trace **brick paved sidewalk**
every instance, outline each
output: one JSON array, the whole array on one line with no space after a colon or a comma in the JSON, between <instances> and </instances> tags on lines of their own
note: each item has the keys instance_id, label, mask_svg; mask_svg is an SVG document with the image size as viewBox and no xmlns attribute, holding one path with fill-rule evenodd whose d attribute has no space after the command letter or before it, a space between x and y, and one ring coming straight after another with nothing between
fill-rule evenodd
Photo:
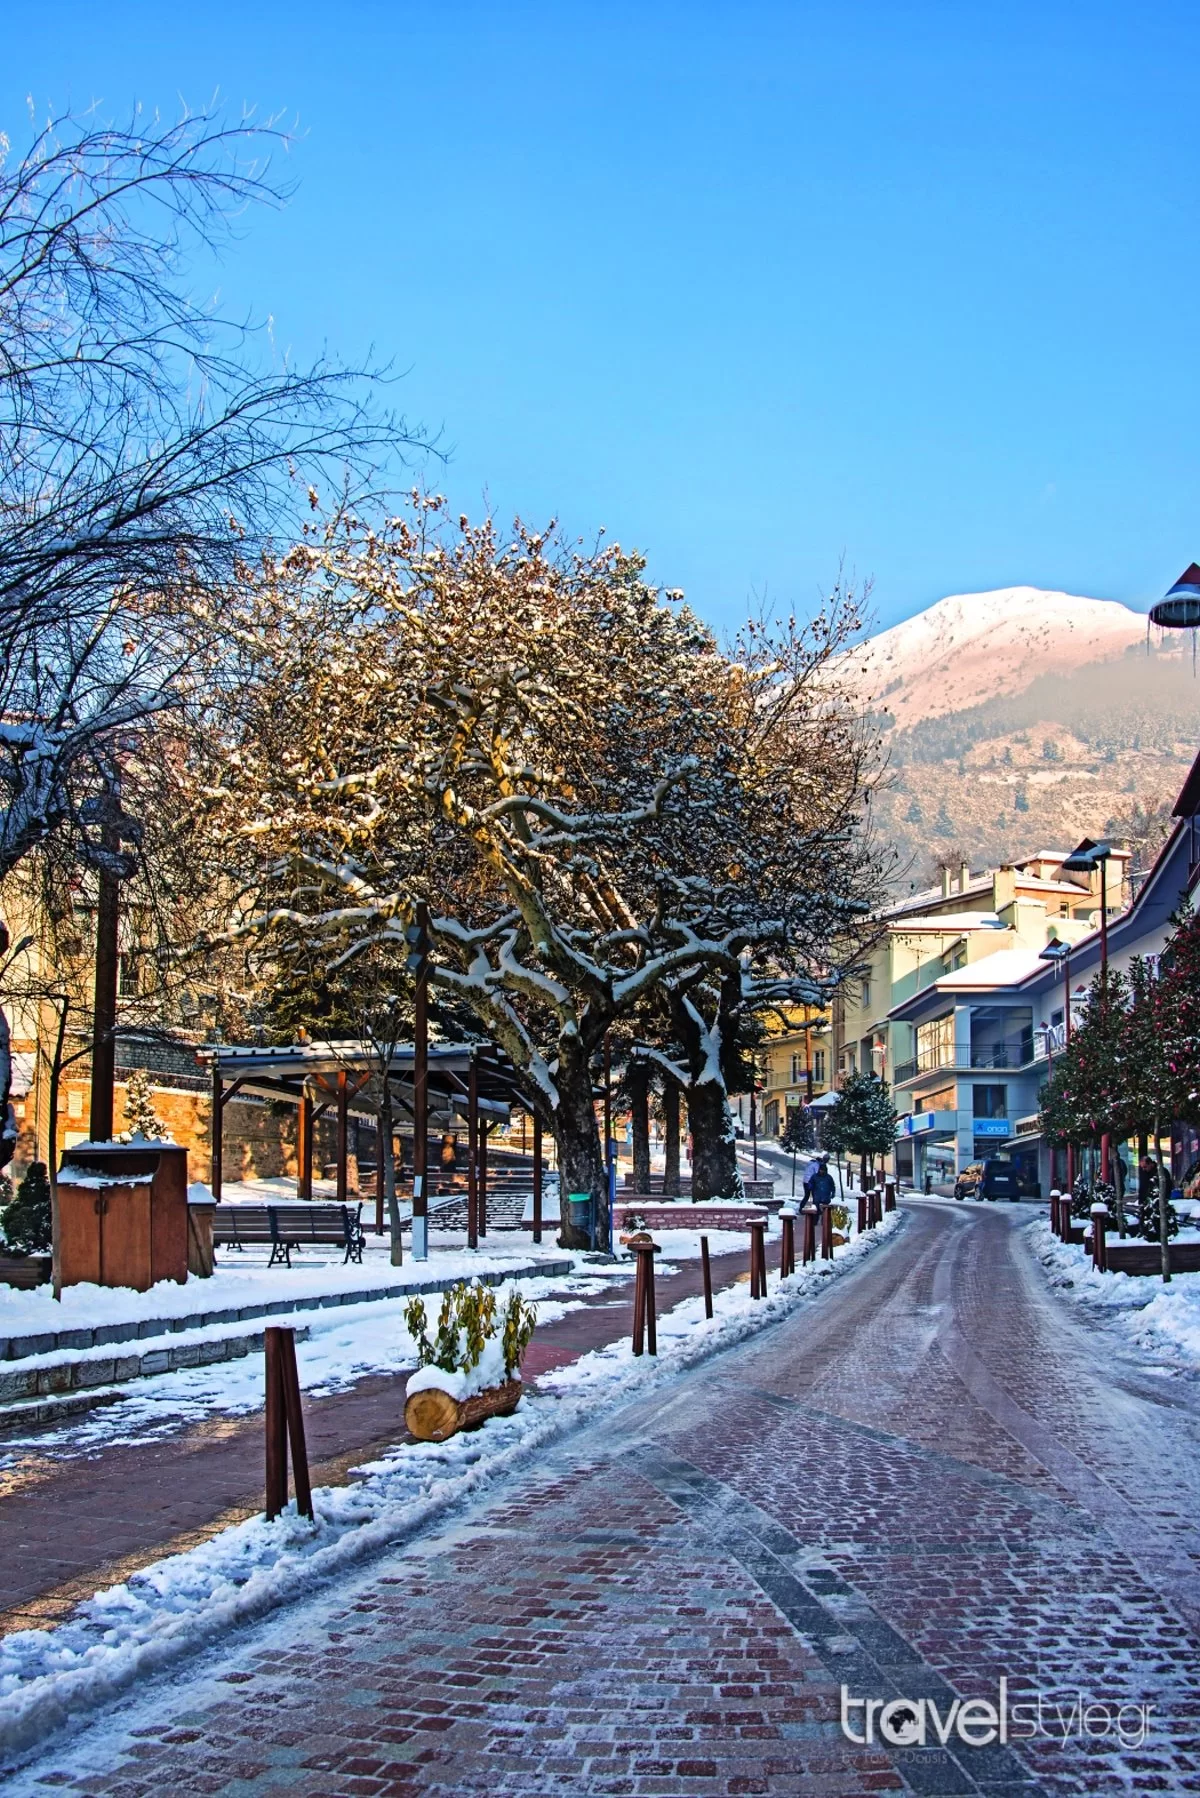
<instances>
[{"instance_id":1,"label":"brick paved sidewalk","mask_svg":"<svg viewBox=\"0 0 1200 1798\"><path fill-rule=\"evenodd\" d=\"M561 1794L724 1794L1089 1794L1200 1791L1195 1682L1194 1535L1161 1553L1163 1527L1196 1517L1200 1488L1200 1412L1190 1386L1156 1394L1103 1331L1082 1329L1039 1285L1013 1216L917 1206L903 1236L811 1306L575 1439L444 1534L383 1557L346 1584L229 1641L201 1667L123 1707L13 1779L14 1798L61 1789L95 1798L206 1794L226 1798L412 1798L427 1792L554 1798ZM839 1687L864 1697L993 1698L1002 1676L1018 1701L1037 1693L1156 1708L1147 1740L1133 1747L1103 1734L978 1747L855 1748L839 1729Z\"/></svg>"},{"instance_id":2,"label":"brick paved sidewalk","mask_svg":"<svg viewBox=\"0 0 1200 1798\"><path fill-rule=\"evenodd\" d=\"M30 1451L0 1476L0 1633L55 1623L100 1588L120 1581L147 1562L189 1547L262 1509L263 1424L261 1411L231 1418L218 1415L159 1441L113 1444L83 1456L60 1450L53 1460ZM403 1423L405 1374L368 1376L348 1391L305 1400L306 1433L314 1485L346 1483L355 1468L408 1438ZM530 1380L624 1336L630 1328L632 1282L604 1279L579 1307L540 1327L526 1359L525 1376ZM659 1309L665 1310L702 1289L699 1264L692 1261L659 1278ZM713 1257L714 1281L718 1287L732 1283L748 1266L748 1254Z\"/></svg>"}]
</instances>

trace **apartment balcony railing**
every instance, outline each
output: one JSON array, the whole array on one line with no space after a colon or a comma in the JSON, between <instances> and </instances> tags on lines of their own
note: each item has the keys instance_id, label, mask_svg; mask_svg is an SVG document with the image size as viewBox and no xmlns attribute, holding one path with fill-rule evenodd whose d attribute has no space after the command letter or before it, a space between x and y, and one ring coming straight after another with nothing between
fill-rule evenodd
<instances>
[{"instance_id":1,"label":"apartment balcony railing","mask_svg":"<svg viewBox=\"0 0 1200 1798\"><path fill-rule=\"evenodd\" d=\"M896 1066L894 1079L897 1085L910 1082L926 1074L942 1071L1015 1071L1030 1066L1046 1053L1043 1047L1041 1056L1037 1052L1037 1038L1047 1033L1032 1032L1020 1036L972 1045L927 1049L915 1057Z\"/></svg>"}]
</instances>

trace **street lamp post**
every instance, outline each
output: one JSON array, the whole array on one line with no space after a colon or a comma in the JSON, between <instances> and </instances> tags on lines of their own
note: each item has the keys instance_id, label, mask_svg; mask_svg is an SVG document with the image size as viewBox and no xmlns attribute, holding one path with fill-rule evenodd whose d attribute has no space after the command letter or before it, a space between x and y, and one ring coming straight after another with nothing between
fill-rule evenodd
<instances>
[{"instance_id":1,"label":"street lamp post","mask_svg":"<svg viewBox=\"0 0 1200 1798\"><path fill-rule=\"evenodd\" d=\"M1063 870L1091 873L1099 867L1101 912L1100 933L1101 1001L1106 1010L1108 1005L1107 880L1107 865L1112 853L1109 842L1095 842L1087 838L1060 864ZM1110 1176L1111 1144L1110 1134L1106 1132L1101 1139L1101 1178L1107 1182Z\"/></svg>"}]
</instances>

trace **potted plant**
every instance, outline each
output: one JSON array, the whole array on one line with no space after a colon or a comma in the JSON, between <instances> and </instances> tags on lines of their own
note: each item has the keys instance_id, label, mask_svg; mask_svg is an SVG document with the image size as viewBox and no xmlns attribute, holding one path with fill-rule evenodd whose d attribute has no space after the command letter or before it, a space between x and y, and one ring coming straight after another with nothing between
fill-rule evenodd
<instances>
[{"instance_id":1,"label":"potted plant","mask_svg":"<svg viewBox=\"0 0 1200 1798\"><path fill-rule=\"evenodd\" d=\"M520 1363L536 1326L536 1310L514 1287L501 1311L493 1288L461 1281L444 1293L435 1336L430 1338L423 1301L416 1296L405 1309L405 1323L417 1347L418 1367L406 1385L405 1424L417 1439L440 1441L493 1415L510 1415L521 1397Z\"/></svg>"}]
</instances>

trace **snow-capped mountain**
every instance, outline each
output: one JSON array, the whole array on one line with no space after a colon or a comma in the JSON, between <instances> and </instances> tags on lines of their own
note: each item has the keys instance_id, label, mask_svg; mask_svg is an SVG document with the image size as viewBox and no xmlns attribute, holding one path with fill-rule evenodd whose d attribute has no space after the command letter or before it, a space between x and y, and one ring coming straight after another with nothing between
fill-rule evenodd
<instances>
[{"instance_id":1,"label":"snow-capped mountain","mask_svg":"<svg viewBox=\"0 0 1200 1798\"><path fill-rule=\"evenodd\" d=\"M899 852L898 886L913 872L925 879L939 854L988 864L1087 836L1113 835L1134 844L1139 830L1151 840L1169 811L1200 744L1200 686L1185 633L1147 633L1147 617L1115 602L1022 586L949 597L860 645L854 659L859 690L878 715L890 774L872 807L877 834Z\"/></svg>"},{"instance_id":2,"label":"snow-capped mountain","mask_svg":"<svg viewBox=\"0 0 1200 1798\"><path fill-rule=\"evenodd\" d=\"M1120 603L1018 585L993 591L945 597L914 617L871 638L862 651L868 687L899 729L1022 690L1040 675L1072 672L1086 664L1109 660L1146 638L1146 617Z\"/></svg>"}]
</instances>

